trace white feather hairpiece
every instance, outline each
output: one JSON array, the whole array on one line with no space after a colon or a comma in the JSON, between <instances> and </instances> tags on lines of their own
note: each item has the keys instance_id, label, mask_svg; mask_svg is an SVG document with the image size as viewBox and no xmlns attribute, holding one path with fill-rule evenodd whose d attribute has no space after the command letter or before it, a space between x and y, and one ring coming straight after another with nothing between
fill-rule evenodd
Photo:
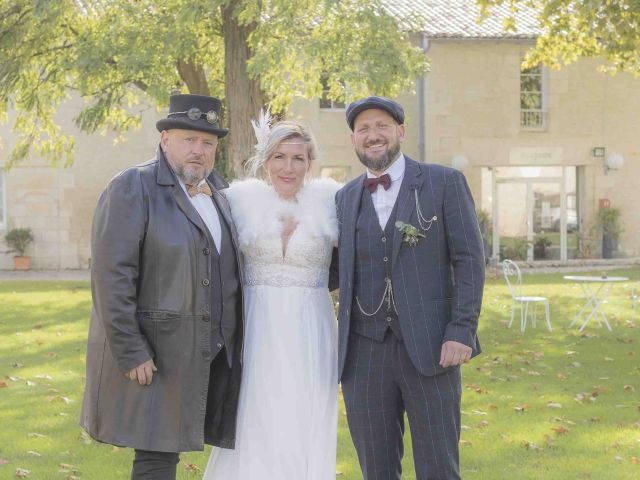
<instances>
[{"instance_id":1,"label":"white feather hairpiece","mask_svg":"<svg viewBox=\"0 0 640 480\"><path fill-rule=\"evenodd\" d=\"M255 147L257 153L261 154L265 151L269 135L272 118L270 112L270 107L260 109L260 111L257 120L250 120L257 140Z\"/></svg>"}]
</instances>

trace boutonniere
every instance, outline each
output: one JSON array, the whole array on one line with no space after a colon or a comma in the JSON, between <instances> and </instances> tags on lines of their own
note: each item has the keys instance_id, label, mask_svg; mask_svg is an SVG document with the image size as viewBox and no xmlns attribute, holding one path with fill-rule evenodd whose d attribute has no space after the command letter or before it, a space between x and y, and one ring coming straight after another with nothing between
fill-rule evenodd
<instances>
[{"instance_id":1,"label":"boutonniere","mask_svg":"<svg viewBox=\"0 0 640 480\"><path fill-rule=\"evenodd\" d=\"M425 235L418 231L416 227L410 224L405 223L401 221L397 221L395 224L396 228L402 233L402 242L407 244L412 247L416 246L420 238L420 237L425 238Z\"/></svg>"}]
</instances>

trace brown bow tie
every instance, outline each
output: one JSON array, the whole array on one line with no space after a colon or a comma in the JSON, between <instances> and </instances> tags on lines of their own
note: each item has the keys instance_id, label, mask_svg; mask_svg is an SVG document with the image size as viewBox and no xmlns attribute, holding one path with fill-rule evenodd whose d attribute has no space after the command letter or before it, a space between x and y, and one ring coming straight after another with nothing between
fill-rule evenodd
<instances>
[{"instance_id":1,"label":"brown bow tie","mask_svg":"<svg viewBox=\"0 0 640 480\"><path fill-rule=\"evenodd\" d=\"M212 196L212 192L209 186L206 182L204 182L198 186L186 185L187 187L187 191L190 197L193 197L199 193L202 193L206 195L211 197Z\"/></svg>"},{"instance_id":2,"label":"brown bow tie","mask_svg":"<svg viewBox=\"0 0 640 480\"><path fill-rule=\"evenodd\" d=\"M384 174L378 177L368 178L364 178L364 186L372 193L374 193L379 185L382 185L385 190L389 189L391 185L391 180L389 174Z\"/></svg>"}]
</instances>

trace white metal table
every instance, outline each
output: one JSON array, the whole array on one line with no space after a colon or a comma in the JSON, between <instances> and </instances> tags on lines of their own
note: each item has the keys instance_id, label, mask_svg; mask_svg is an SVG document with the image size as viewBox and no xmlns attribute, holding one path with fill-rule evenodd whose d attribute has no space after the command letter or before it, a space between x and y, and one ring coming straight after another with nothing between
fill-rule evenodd
<instances>
[{"instance_id":1,"label":"white metal table","mask_svg":"<svg viewBox=\"0 0 640 480\"><path fill-rule=\"evenodd\" d=\"M586 299L586 303L572 321L570 327L574 326L582 317L584 321L579 329L580 333L594 316L599 325L601 320L611 332L612 329L601 307L608 296L614 283L628 281L628 277L591 276L579 275L570 275L562 277L566 280L575 282L580 285Z\"/></svg>"}]
</instances>

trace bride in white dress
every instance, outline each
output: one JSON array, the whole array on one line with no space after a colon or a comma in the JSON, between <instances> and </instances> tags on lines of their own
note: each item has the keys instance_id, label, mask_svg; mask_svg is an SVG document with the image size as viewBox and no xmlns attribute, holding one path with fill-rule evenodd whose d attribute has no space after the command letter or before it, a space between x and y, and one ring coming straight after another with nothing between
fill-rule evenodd
<instances>
[{"instance_id":1,"label":"bride in white dress","mask_svg":"<svg viewBox=\"0 0 640 480\"><path fill-rule=\"evenodd\" d=\"M294 122L281 122L269 128L268 115L255 127L257 136L256 155L249 163L252 173L264 169L267 182L253 178L233 183L226 192L238 232L241 250L245 258L244 306L246 319L242 377L235 450L213 449L204 476L206 480L335 480L338 381L337 376L337 325L328 289L329 269L333 249L337 242L338 228L333 197L340 185L330 179L304 180L317 153L312 137L302 125Z\"/></svg>"}]
</instances>

